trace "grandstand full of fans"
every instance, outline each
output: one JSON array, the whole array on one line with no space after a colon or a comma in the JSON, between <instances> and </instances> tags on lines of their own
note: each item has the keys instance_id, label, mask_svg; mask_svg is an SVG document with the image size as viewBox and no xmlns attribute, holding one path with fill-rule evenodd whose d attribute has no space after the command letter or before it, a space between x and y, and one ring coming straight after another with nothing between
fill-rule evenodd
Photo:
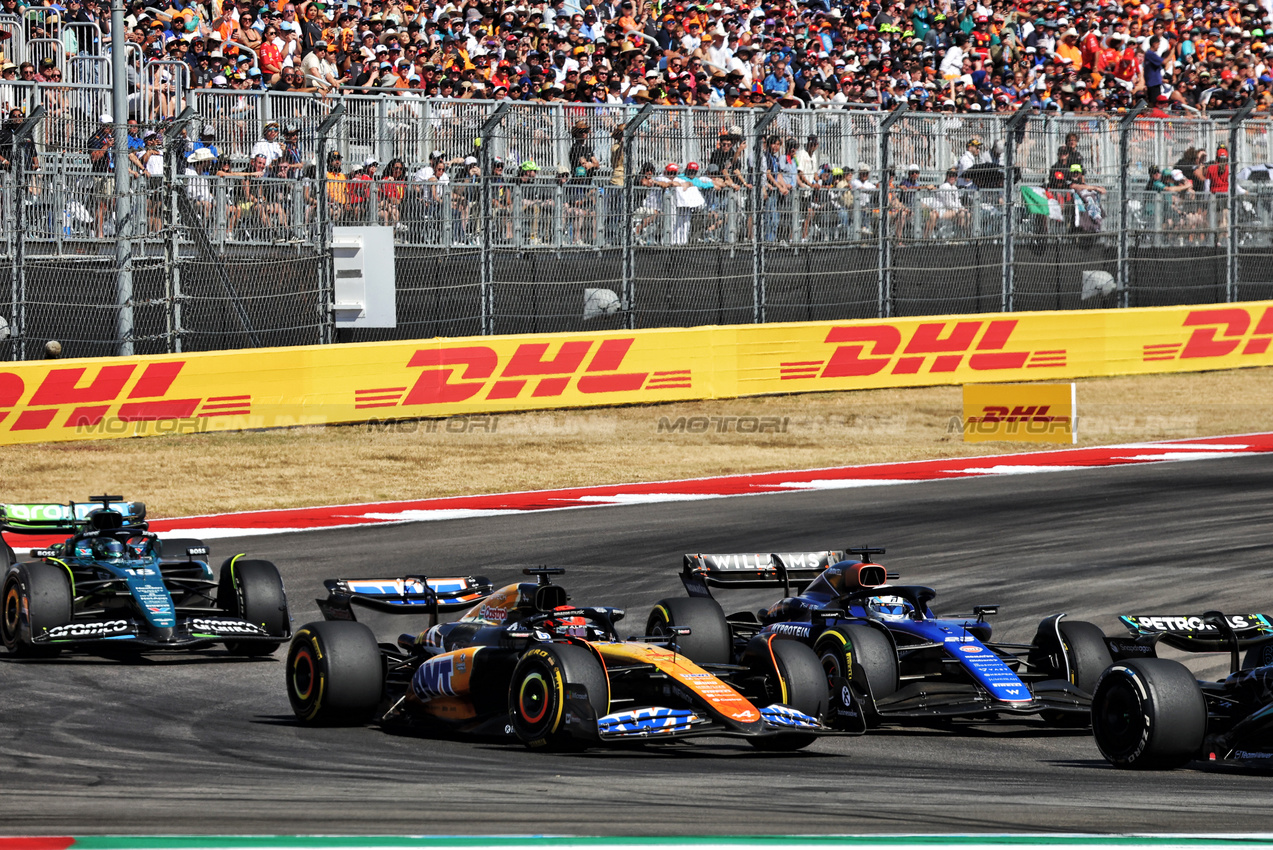
<instances>
[{"instance_id":1,"label":"grandstand full of fans","mask_svg":"<svg viewBox=\"0 0 1273 850\"><path fill-rule=\"evenodd\" d=\"M1261 111L1273 104L1268 8L1240 2L1058 2L994 0L841 3L836 0L764 0L700 3L640 0L461 0L348 0L341 2L274 0L175 0L161 8L132 0L126 13L127 36L147 59L186 63L190 87L327 93L339 90L487 100L692 105L835 107L846 104L889 109L903 102L918 111L999 112L1026 105L1065 113L1108 112L1126 108L1141 98L1167 113L1197 114L1236 107L1254 95ZM104 0L50 0L42 6L2 0L0 14L18 16L23 27L0 37L61 40L66 58L106 52L111 44L109 3ZM36 61L2 63L4 80L60 80L62 59L50 56Z\"/></svg>"}]
</instances>

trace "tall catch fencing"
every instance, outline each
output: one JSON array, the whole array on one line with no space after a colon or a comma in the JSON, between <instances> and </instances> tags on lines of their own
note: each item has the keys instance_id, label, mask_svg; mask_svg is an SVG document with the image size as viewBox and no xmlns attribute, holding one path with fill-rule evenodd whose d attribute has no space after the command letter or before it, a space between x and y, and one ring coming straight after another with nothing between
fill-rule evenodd
<instances>
[{"instance_id":1,"label":"tall catch fencing","mask_svg":"<svg viewBox=\"0 0 1273 850\"><path fill-rule=\"evenodd\" d=\"M1153 119L1141 115L963 114L774 109L768 110L426 100L402 93L329 96L188 89L178 67L144 68L131 103L134 169L122 232L115 232L116 194L109 149L108 89L97 84L0 84L0 105L42 110L27 156L0 140L0 240L0 359L40 358L45 340L59 339L67 357L120 352L122 331L136 353L445 336L1221 302L1273 298L1273 123L1263 118ZM397 327L337 332L333 321L331 227L380 224L395 231ZM272 122L281 123L283 158L263 171L250 161ZM164 170L147 169L142 132L161 131ZM210 132L216 155L186 160L205 130ZM1231 147L1227 170L1213 170L1221 143Z\"/></svg>"}]
</instances>

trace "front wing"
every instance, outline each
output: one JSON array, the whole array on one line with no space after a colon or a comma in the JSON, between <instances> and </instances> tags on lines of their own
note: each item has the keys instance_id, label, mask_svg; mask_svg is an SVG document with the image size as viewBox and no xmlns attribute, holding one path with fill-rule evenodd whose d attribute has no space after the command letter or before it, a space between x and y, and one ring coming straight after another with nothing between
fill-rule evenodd
<instances>
[{"instance_id":1,"label":"front wing","mask_svg":"<svg viewBox=\"0 0 1273 850\"><path fill-rule=\"evenodd\" d=\"M1081 715L1090 713L1091 696L1063 679L1034 682L1032 686L1032 699L1008 702L996 699L978 685L971 683L924 681L908 684L895 693L876 701L876 710L882 719L992 718L999 715L1037 715L1045 711Z\"/></svg>"},{"instance_id":2,"label":"front wing","mask_svg":"<svg viewBox=\"0 0 1273 850\"><path fill-rule=\"evenodd\" d=\"M66 648L91 645L111 645L143 647L149 649L190 649L228 642L268 642L276 645L290 639L290 633L280 636L269 635L263 628L240 618L221 615L195 615L181 616L178 611L178 621L170 636L156 636L147 624L128 616L109 618L78 619L66 624L50 628L42 634L31 635L30 642L35 646L54 646Z\"/></svg>"}]
</instances>

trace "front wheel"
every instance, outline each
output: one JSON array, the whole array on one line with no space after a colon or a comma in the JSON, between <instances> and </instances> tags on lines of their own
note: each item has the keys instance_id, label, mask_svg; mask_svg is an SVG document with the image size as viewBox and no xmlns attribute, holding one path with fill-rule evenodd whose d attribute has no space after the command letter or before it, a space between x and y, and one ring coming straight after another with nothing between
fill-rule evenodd
<instances>
[{"instance_id":1,"label":"front wheel","mask_svg":"<svg viewBox=\"0 0 1273 850\"><path fill-rule=\"evenodd\" d=\"M834 678L846 679L862 701L865 720L872 727L879 725L880 718L876 706L876 701L895 693L899 686L899 668L896 651L889 637L879 629L864 624L841 624L826 630L818 638L814 647L829 687Z\"/></svg>"},{"instance_id":2,"label":"front wheel","mask_svg":"<svg viewBox=\"0 0 1273 850\"><path fill-rule=\"evenodd\" d=\"M3 614L0 618L0 639L11 654L26 657L52 657L60 653L60 647L33 643L32 639L46 633L52 628L70 623L73 617L73 600L69 573L65 567L44 563L15 564L8 570L3 587Z\"/></svg>"},{"instance_id":3,"label":"front wheel","mask_svg":"<svg viewBox=\"0 0 1273 850\"><path fill-rule=\"evenodd\" d=\"M382 698L385 677L381 653L373 633L365 625L352 621L319 621L306 624L293 637L288 653L286 674L289 700L296 715L302 722L314 725L360 725L369 721Z\"/></svg>"},{"instance_id":4,"label":"front wheel","mask_svg":"<svg viewBox=\"0 0 1273 850\"><path fill-rule=\"evenodd\" d=\"M271 637L286 638L291 624L281 577L276 567L270 561L229 559L222 564L218 601L222 608L230 614L262 628ZM260 656L272 654L279 644L269 641L228 641L225 648L233 654L243 656Z\"/></svg>"},{"instance_id":5,"label":"front wheel","mask_svg":"<svg viewBox=\"0 0 1273 850\"><path fill-rule=\"evenodd\" d=\"M508 694L510 723L516 736L531 749L563 750L580 748L584 743L573 736L569 728L565 710L569 687L577 684L586 688L588 700L596 719L609 712L609 683L604 669L591 651L581 646L553 643L533 647L520 658L511 677Z\"/></svg>"},{"instance_id":6,"label":"front wheel","mask_svg":"<svg viewBox=\"0 0 1273 850\"><path fill-rule=\"evenodd\" d=\"M1109 762L1119 768L1142 769L1171 769L1185 765L1199 754L1206 732L1207 710L1204 698L1193 674L1179 662L1158 658L1144 658L1120 662L1108 668L1097 683L1092 703L1093 734L1099 749Z\"/></svg>"},{"instance_id":7,"label":"front wheel","mask_svg":"<svg viewBox=\"0 0 1273 850\"><path fill-rule=\"evenodd\" d=\"M828 710L829 694L823 670L817 656L809 647L797 641L768 636L755 638L748 646L745 661L753 676L767 680L767 691L772 703L783 704L820 721ZM747 740L754 748L769 751L794 751L804 748L816 740L817 736L809 733L791 732Z\"/></svg>"}]
</instances>

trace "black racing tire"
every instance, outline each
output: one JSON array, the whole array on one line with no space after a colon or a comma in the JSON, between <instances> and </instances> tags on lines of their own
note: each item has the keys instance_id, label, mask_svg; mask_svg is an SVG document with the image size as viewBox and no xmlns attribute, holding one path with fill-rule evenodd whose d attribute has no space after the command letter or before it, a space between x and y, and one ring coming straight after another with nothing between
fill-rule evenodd
<instances>
[{"instance_id":1,"label":"black racing tire","mask_svg":"<svg viewBox=\"0 0 1273 850\"><path fill-rule=\"evenodd\" d=\"M1273 663L1273 643L1267 643L1262 645L1249 648L1242 658L1241 669L1250 669L1269 665Z\"/></svg>"},{"instance_id":2,"label":"black racing tire","mask_svg":"<svg viewBox=\"0 0 1273 850\"><path fill-rule=\"evenodd\" d=\"M677 640L678 650L698 664L729 664L732 659L732 637L728 623L719 603L710 597L678 597L659 600L653 608L647 620L646 631L647 636L667 635L667 626L689 627L691 633Z\"/></svg>"},{"instance_id":3,"label":"black racing tire","mask_svg":"<svg viewBox=\"0 0 1273 850\"><path fill-rule=\"evenodd\" d=\"M210 556L210 547L204 541L192 538L166 538L160 537L157 542L160 557L166 560L175 561L187 559L187 550L191 548L209 548L209 554L198 558L208 563Z\"/></svg>"},{"instance_id":4,"label":"black racing tire","mask_svg":"<svg viewBox=\"0 0 1273 850\"><path fill-rule=\"evenodd\" d=\"M1099 749L1109 762L1119 768L1156 770L1181 767L1200 755L1207 724L1207 709L1203 695L1193 674L1181 664L1170 659L1142 658L1115 663L1106 670L1096 685L1092 705L1093 734Z\"/></svg>"},{"instance_id":5,"label":"black racing tire","mask_svg":"<svg viewBox=\"0 0 1273 850\"><path fill-rule=\"evenodd\" d=\"M513 671L509 686L508 711L513 732L528 748L555 751L579 750L587 746L587 741L576 738L568 727L564 711L569 685L581 685L586 688L590 705L598 719L609 712L609 682L602 664L592 652L585 647L561 643L535 645L522 655Z\"/></svg>"},{"instance_id":6,"label":"black racing tire","mask_svg":"<svg viewBox=\"0 0 1273 850\"><path fill-rule=\"evenodd\" d=\"M752 675L765 675L772 685L768 690L775 696L775 702L786 705L821 721L829 708L829 694L823 669L816 653L800 641L769 636L753 639L748 648L747 659ZM749 743L758 750L790 752L805 748L819 737L809 733L792 732L758 738L748 738Z\"/></svg>"},{"instance_id":7,"label":"black racing tire","mask_svg":"<svg viewBox=\"0 0 1273 850\"><path fill-rule=\"evenodd\" d=\"M832 679L838 677L848 680L863 705L865 719L868 726L879 726L880 718L874 702L897 692L900 683L897 653L889 637L880 630L864 624L841 624L828 629L820 634L813 645L829 688Z\"/></svg>"},{"instance_id":8,"label":"black racing tire","mask_svg":"<svg viewBox=\"0 0 1273 850\"><path fill-rule=\"evenodd\" d=\"M306 624L296 632L289 647L286 670L288 696L294 712L301 722L310 725L361 725L370 721L383 696L385 676L381 652L373 632L365 625L352 621L319 621Z\"/></svg>"},{"instance_id":9,"label":"black racing tire","mask_svg":"<svg viewBox=\"0 0 1273 850\"><path fill-rule=\"evenodd\" d=\"M1068 662L1070 683L1089 694L1093 692L1102 674L1113 662L1103 631L1092 623L1081 621L1060 620L1059 629L1062 639L1062 650Z\"/></svg>"},{"instance_id":10,"label":"black racing tire","mask_svg":"<svg viewBox=\"0 0 1273 850\"><path fill-rule=\"evenodd\" d=\"M282 579L275 565L268 561L228 559L222 566L218 602L227 613L261 627L272 637L285 638L289 632L290 620ZM233 654L243 656L260 656L272 654L277 648L278 643L255 640L251 641L228 641L225 648ZM224 589L229 588L228 598Z\"/></svg>"},{"instance_id":11,"label":"black racing tire","mask_svg":"<svg viewBox=\"0 0 1273 850\"><path fill-rule=\"evenodd\" d=\"M21 626L22 612L25 608L31 636L37 636L51 628L69 623L73 618L73 597L69 572L64 566L37 562L12 565L6 573L0 600L3 608L0 614L0 640L12 655L24 657L54 657L62 651L57 646L35 645L22 639Z\"/></svg>"}]
</instances>

